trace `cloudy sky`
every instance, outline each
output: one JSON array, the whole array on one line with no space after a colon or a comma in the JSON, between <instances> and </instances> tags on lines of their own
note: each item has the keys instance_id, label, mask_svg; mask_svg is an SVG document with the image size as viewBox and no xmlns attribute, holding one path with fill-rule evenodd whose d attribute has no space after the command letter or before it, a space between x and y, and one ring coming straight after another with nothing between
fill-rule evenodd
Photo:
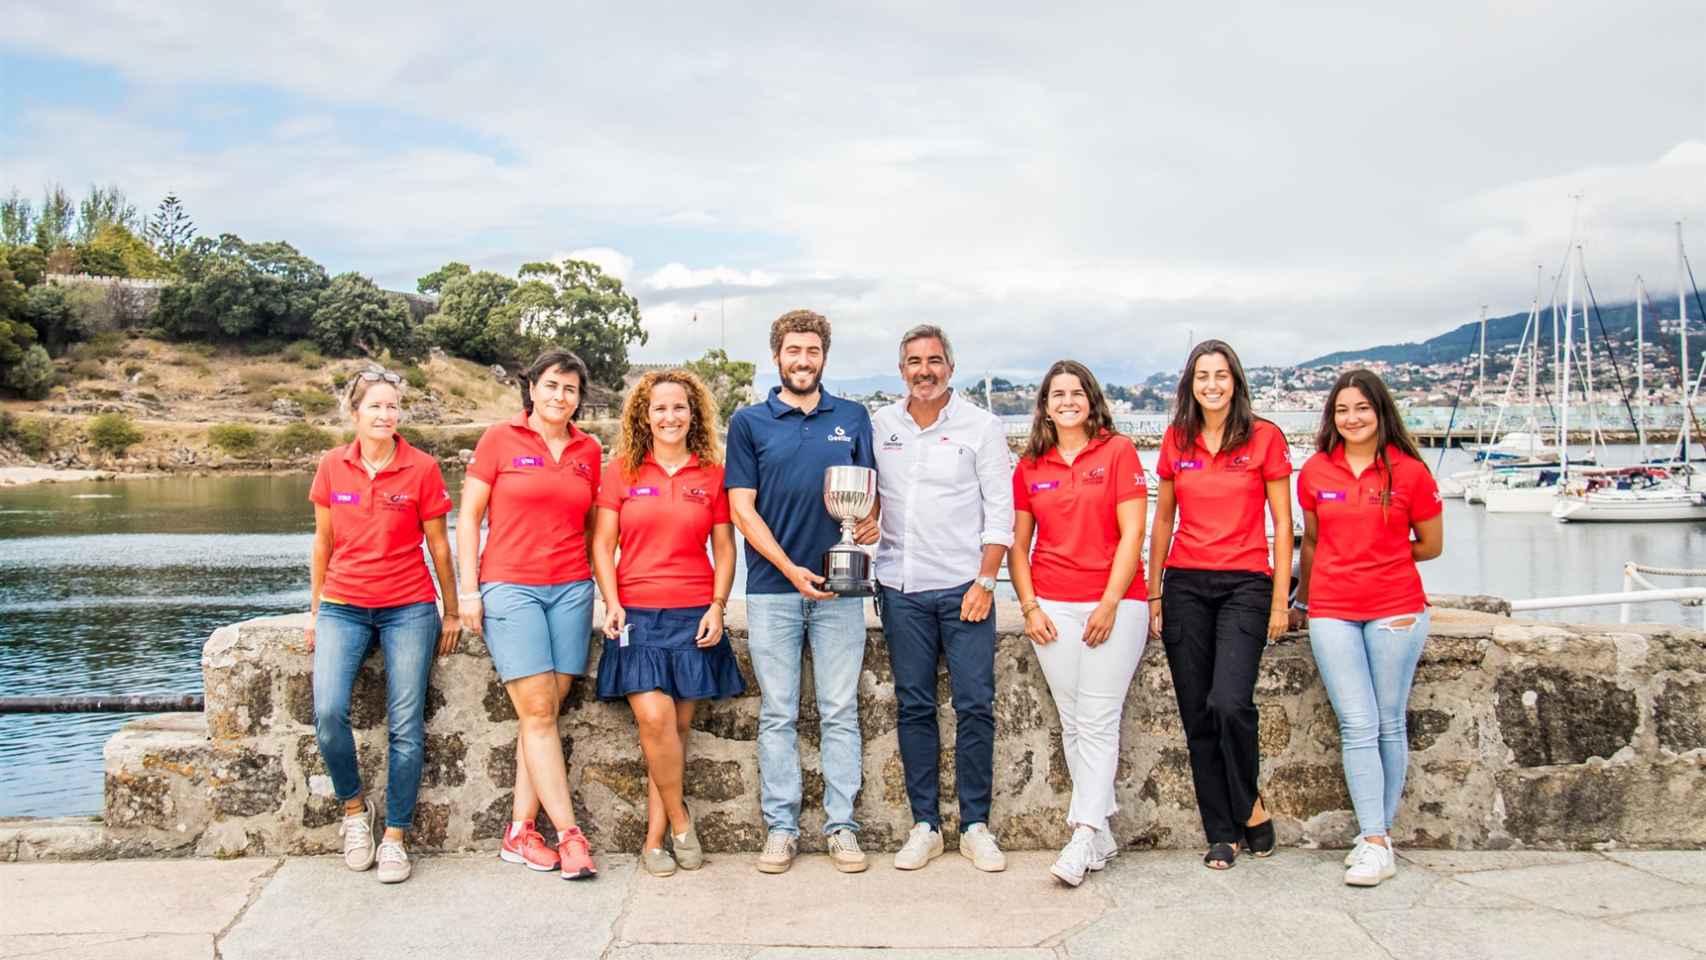
<instances>
[{"instance_id":1,"label":"cloudy sky","mask_svg":"<svg viewBox=\"0 0 1706 960\"><path fill-rule=\"evenodd\" d=\"M116 182L145 205L176 190L203 231L288 240L335 271L357 269L396 289L451 258L509 273L524 261L576 252L621 275L641 302L653 337L637 359L683 359L716 344L724 313L731 354L762 360L767 323L784 309L810 305L837 323L832 375L892 372L895 335L911 322L938 321L956 337L961 372L1034 373L1059 356L1078 356L1116 380L1178 365L1192 333L1230 339L1251 363L1292 362L1336 348L1427 337L1478 315L1526 309L1539 263L1557 270L1578 192L1586 263L1601 300L1626 299L1638 270L1656 287L1675 288L1673 221L1685 219L1698 276L1706 266L1706 4L1696 0L1517 0L1394 5L885 3L753 5L331 3L305 0L249 13L230 3L61 2L10 5L0 37L0 189Z\"/></svg>"}]
</instances>

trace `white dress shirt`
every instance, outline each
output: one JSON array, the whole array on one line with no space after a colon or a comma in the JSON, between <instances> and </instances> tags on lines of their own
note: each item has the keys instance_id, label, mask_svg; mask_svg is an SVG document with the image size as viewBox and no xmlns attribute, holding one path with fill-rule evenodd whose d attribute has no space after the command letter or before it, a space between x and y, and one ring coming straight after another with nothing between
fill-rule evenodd
<instances>
[{"instance_id":1,"label":"white dress shirt","mask_svg":"<svg viewBox=\"0 0 1706 960\"><path fill-rule=\"evenodd\" d=\"M1013 538L1012 468L1004 423L997 417L953 393L933 424L921 429L908 411L906 398L877 411L872 418L881 505L880 536L875 561L875 578L887 587L909 593L964 585L979 574L985 544L1011 546Z\"/></svg>"}]
</instances>

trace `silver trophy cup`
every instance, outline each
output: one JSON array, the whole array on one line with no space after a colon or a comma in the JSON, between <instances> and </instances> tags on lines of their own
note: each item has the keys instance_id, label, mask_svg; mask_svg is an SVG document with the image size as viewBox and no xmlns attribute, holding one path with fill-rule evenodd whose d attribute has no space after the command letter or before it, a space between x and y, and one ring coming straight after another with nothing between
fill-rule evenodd
<instances>
[{"instance_id":1,"label":"silver trophy cup","mask_svg":"<svg viewBox=\"0 0 1706 960\"><path fill-rule=\"evenodd\" d=\"M831 516L840 522L842 532L841 541L823 554L824 590L843 596L861 597L874 595L870 556L854 542L853 532L856 522L870 514L877 501L877 477L874 469L858 466L835 466L827 469L824 478L824 503Z\"/></svg>"}]
</instances>

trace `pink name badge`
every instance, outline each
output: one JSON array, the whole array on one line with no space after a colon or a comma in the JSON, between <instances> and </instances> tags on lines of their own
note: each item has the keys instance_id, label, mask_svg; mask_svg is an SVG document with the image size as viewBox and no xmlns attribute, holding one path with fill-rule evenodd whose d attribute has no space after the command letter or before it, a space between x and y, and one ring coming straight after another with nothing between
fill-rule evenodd
<instances>
[{"instance_id":1,"label":"pink name badge","mask_svg":"<svg viewBox=\"0 0 1706 960\"><path fill-rule=\"evenodd\" d=\"M1029 484L1029 492L1034 493L1055 489L1060 486L1060 481L1049 481Z\"/></svg>"},{"instance_id":2,"label":"pink name badge","mask_svg":"<svg viewBox=\"0 0 1706 960\"><path fill-rule=\"evenodd\" d=\"M512 459L512 465L515 467L539 467L543 466L543 459L536 456L520 456Z\"/></svg>"},{"instance_id":3,"label":"pink name badge","mask_svg":"<svg viewBox=\"0 0 1706 960\"><path fill-rule=\"evenodd\" d=\"M654 497L659 495L659 488L648 486L643 487L630 487L628 495L631 497Z\"/></svg>"},{"instance_id":4,"label":"pink name badge","mask_svg":"<svg viewBox=\"0 0 1706 960\"><path fill-rule=\"evenodd\" d=\"M1345 491L1320 491L1317 495L1317 500L1331 502L1345 502L1347 498Z\"/></svg>"},{"instance_id":5,"label":"pink name badge","mask_svg":"<svg viewBox=\"0 0 1706 960\"><path fill-rule=\"evenodd\" d=\"M360 500L359 494L355 493L342 493L334 492L331 498L333 504L359 504Z\"/></svg>"},{"instance_id":6,"label":"pink name badge","mask_svg":"<svg viewBox=\"0 0 1706 960\"><path fill-rule=\"evenodd\" d=\"M1194 470L1201 469L1203 465L1202 460L1182 460L1177 462L1177 468L1181 470Z\"/></svg>"}]
</instances>

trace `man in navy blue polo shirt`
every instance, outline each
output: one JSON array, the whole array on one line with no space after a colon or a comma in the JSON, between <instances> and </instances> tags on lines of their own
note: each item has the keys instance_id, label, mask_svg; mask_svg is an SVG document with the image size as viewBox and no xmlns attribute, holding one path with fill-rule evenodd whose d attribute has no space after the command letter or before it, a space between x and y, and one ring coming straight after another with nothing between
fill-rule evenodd
<instances>
[{"instance_id":1,"label":"man in navy blue polo shirt","mask_svg":"<svg viewBox=\"0 0 1706 960\"><path fill-rule=\"evenodd\" d=\"M796 309L773 322L769 341L781 382L763 402L738 410L729 423L725 477L733 521L745 539L750 657L761 694L758 740L762 811L769 835L756 867L766 873L785 873L797 852L802 783L797 731L803 643L810 639L819 717L827 844L832 863L842 872L863 872L868 862L857 841L853 804L862 782L862 745L858 719L857 687L862 670L866 633L862 599L824 592L821 555L840 539L840 527L823 505L823 476L828 467L844 465L875 467L870 416L861 404L832 396L820 386L830 341L829 320L810 311ZM859 543L875 542L878 532L876 510L855 529Z\"/></svg>"}]
</instances>

